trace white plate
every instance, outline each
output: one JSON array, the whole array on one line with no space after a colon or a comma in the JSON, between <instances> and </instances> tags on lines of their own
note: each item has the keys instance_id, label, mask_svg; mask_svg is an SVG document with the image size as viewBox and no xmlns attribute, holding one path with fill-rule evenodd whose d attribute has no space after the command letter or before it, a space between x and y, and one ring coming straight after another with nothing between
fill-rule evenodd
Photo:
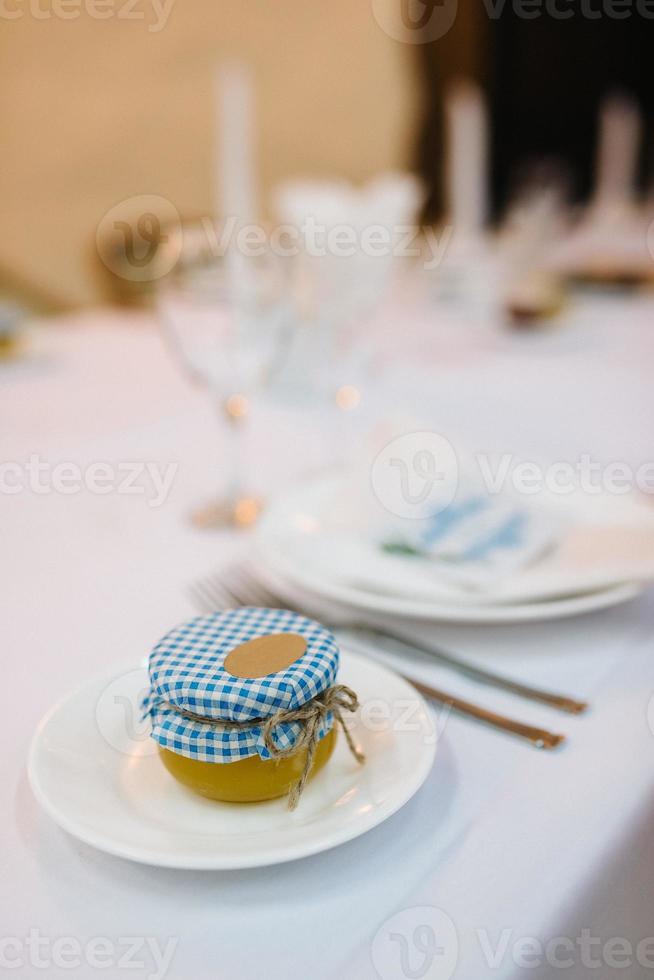
<instances>
[{"instance_id":1,"label":"white plate","mask_svg":"<svg viewBox=\"0 0 654 980\"><path fill-rule=\"evenodd\" d=\"M258 571L262 580L291 603L296 599L298 590L309 598L328 600L350 609L379 615L398 616L421 621L478 624L536 622L571 617L621 604L642 594L643 586L638 583L631 583L592 593L559 600L515 605L448 605L377 594L341 585L323 579L307 570L301 572L281 555L265 552L269 567Z\"/></svg>"},{"instance_id":2,"label":"white plate","mask_svg":"<svg viewBox=\"0 0 654 980\"><path fill-rule=\"evenodd\" d=\"M310 562L310 552L305 547L299 550L300 559L293 545L302 537L308 539L325 525L325 502L330 500L340 478L328 473L275 500L266 511L257 533L258 574L291 601L299 592L307 597L327 600L353 610L422 620L458 623L515 623L565 618L611 607L635 598L644 591L644 586L637 582L623 583L559 599L498 604L431 600L390 594L383 594L358 586L336 581Z\"/></svg>"},{"instance_id":3,"label":"white plate","mask_svg":"<svg viewBox=\"0 0 654 980\"><path fill-rule=\"evenodd\" d=\"M360 767L352 757L341 734L330 762L308 785L295 812L289 813L284 799L256 804L225 804L203 799L180 786L163 767L152 740L136 722L138 698L148 681L142 667L100 678L67 697L50 711L37 728L29 754L28 775L35 796L49 815L68 833L108 853L146 864L187 869L230 869L262 866L289 861L323 851L363 834L393 814L417 792L431 768L436 750L434 717L420 695L400 677L372 661L345 652L338 678L358 692L362 707L352 727L353 738L366 754L366 764ZM376 704L366 725L366 705ZM386 722L379 720L387 708Z\"/></svg>"}]
</instances>

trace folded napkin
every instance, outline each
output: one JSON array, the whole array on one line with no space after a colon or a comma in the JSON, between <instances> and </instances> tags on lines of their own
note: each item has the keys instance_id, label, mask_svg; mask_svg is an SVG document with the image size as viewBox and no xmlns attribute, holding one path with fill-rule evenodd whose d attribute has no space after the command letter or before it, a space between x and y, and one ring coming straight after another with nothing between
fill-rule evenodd
<instances>
[{"instance_id":1,"label":"folded napkin","mask_svg":"<svg viewBox=\"0 0 654 980\"><path fill-rule=\"evenodd\" d=\"M408 559L420 558L445 581L473 590L489 590L497 582L533 562L554 546L560 523L548 512L522 506L511 501L475 492L461 495L443 510L422 520L400 521L386 531L377 544L385 553Z\"/></svg>"}]
</instances>

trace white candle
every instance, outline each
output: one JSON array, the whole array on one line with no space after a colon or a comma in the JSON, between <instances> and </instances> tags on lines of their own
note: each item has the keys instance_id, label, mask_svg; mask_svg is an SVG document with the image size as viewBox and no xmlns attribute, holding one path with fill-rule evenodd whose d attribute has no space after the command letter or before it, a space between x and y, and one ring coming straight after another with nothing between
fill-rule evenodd
<instances>
[{"instance_id":1,"label":"white candle","mask_svg":"<svg viewBox=\"0 0 654 980\"><path fill-rule=\"evenodd\" d=\"M216 216L227 224L230 236L226 243L226 258L232 301L236 310L246 309L253 287L252 269L247 256L238 249L236 237L239 229L256 221L258 217L254 154L254 98L252 78L248 68L240 62L228 62L217 67L214 76L216 111L217 120L215 129L216 155L214 201Z\"/></svg>"},{"instance_id":2,"label":"white candle","mask_svg":"<svg viewBox=\"0 0 654 980\"><path fill-rule=\"evenodd\" d=\"M479 237L483 231L488 215L488 125L486 108L481 90L474 83L465 81L457 84L447 92L445 103L446 133L446 160L445 181L448 218L453 227L453 233L456 238L470 238Z\"/></svg>"},{"instance_id":3,"label":"white candle","mask_svg":"<svg viewBox=\"0 0 654 980\"><path fill-rule=\"evenodd\" d=\"M258 217L254 156L254 96L251 75L246 66L238 62L230 62L216 67L214 79L216 102L216 156L214 202L216 214L225 219L235 216L239 226L255 221Z\"/></svg>"},{"instance_id":4,"label":"white candle","mask_svg":"<svg viewBox=\"0 0 654 980\"><path fill-rule=\"evenodd\" d=\"M595 203L601 206L610 206L626 204L632 200L636 178L641 129L641 120L637 105L626 97L614 95L606 99L601 106L594 195Z\"/></svg>"}]
</instances>

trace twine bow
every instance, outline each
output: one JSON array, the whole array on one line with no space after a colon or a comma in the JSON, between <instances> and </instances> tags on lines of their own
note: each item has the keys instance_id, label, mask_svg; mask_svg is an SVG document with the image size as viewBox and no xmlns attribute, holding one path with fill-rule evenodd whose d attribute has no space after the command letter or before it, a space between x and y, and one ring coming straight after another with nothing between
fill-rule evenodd
<instances>
[{"instance_id":1,"label":"twine bow","mask_svg":"<svg viewBox=\"0 0 654 980\"><path fill-rule=\"evenodd\" d=\"M343 711L354 712L360 707L356 693L345 685L334 685L300 707L291 709L281 708L270 717L252 719L242 722L215 719L193 713L165 701L165 706L172 709L184 717L200 722L228 728L242 729L260 724L265 747L272 759L284 759L305 748L306 758L301 776L289 791L288 806L291 811L296 808L312 769L315 753L320 737L320 730L326 723L330 711L342 730L351 753L361 765L365 760L365 756L356 746L343 718ZM285 748L279 748L274 741L274 730L282 723L299 723L301 727L300 733L293 744Z\"/></svg>"}]
</instances>

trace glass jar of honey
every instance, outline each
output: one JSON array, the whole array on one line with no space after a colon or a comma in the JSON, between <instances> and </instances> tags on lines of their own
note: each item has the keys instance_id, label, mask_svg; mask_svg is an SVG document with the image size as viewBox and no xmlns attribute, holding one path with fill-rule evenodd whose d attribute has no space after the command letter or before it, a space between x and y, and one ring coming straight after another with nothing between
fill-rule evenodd
<instances>
[{"instance_id":1,"label":"glass jar of honey","mask_svg":"<svg viewBox=\"0 0 654 980\"><path fill-rule=\"evenodd\" d=\"M288 795L290 808L294 808L305 785L329 762L336 740L335 722L342 721L341 710L357 710L356 694L336 682L340 654L333 634L319 623L287 610L245 608L199 617L172 630L154 648L149 659L150 688L143 702L144 713L150 717L152 738L158 743L160 759L168 772L188 789L210 799L235 803L251 803ZM345 729L347 743L358 759L359 755Z\"/></svg>"}]
</instances>

